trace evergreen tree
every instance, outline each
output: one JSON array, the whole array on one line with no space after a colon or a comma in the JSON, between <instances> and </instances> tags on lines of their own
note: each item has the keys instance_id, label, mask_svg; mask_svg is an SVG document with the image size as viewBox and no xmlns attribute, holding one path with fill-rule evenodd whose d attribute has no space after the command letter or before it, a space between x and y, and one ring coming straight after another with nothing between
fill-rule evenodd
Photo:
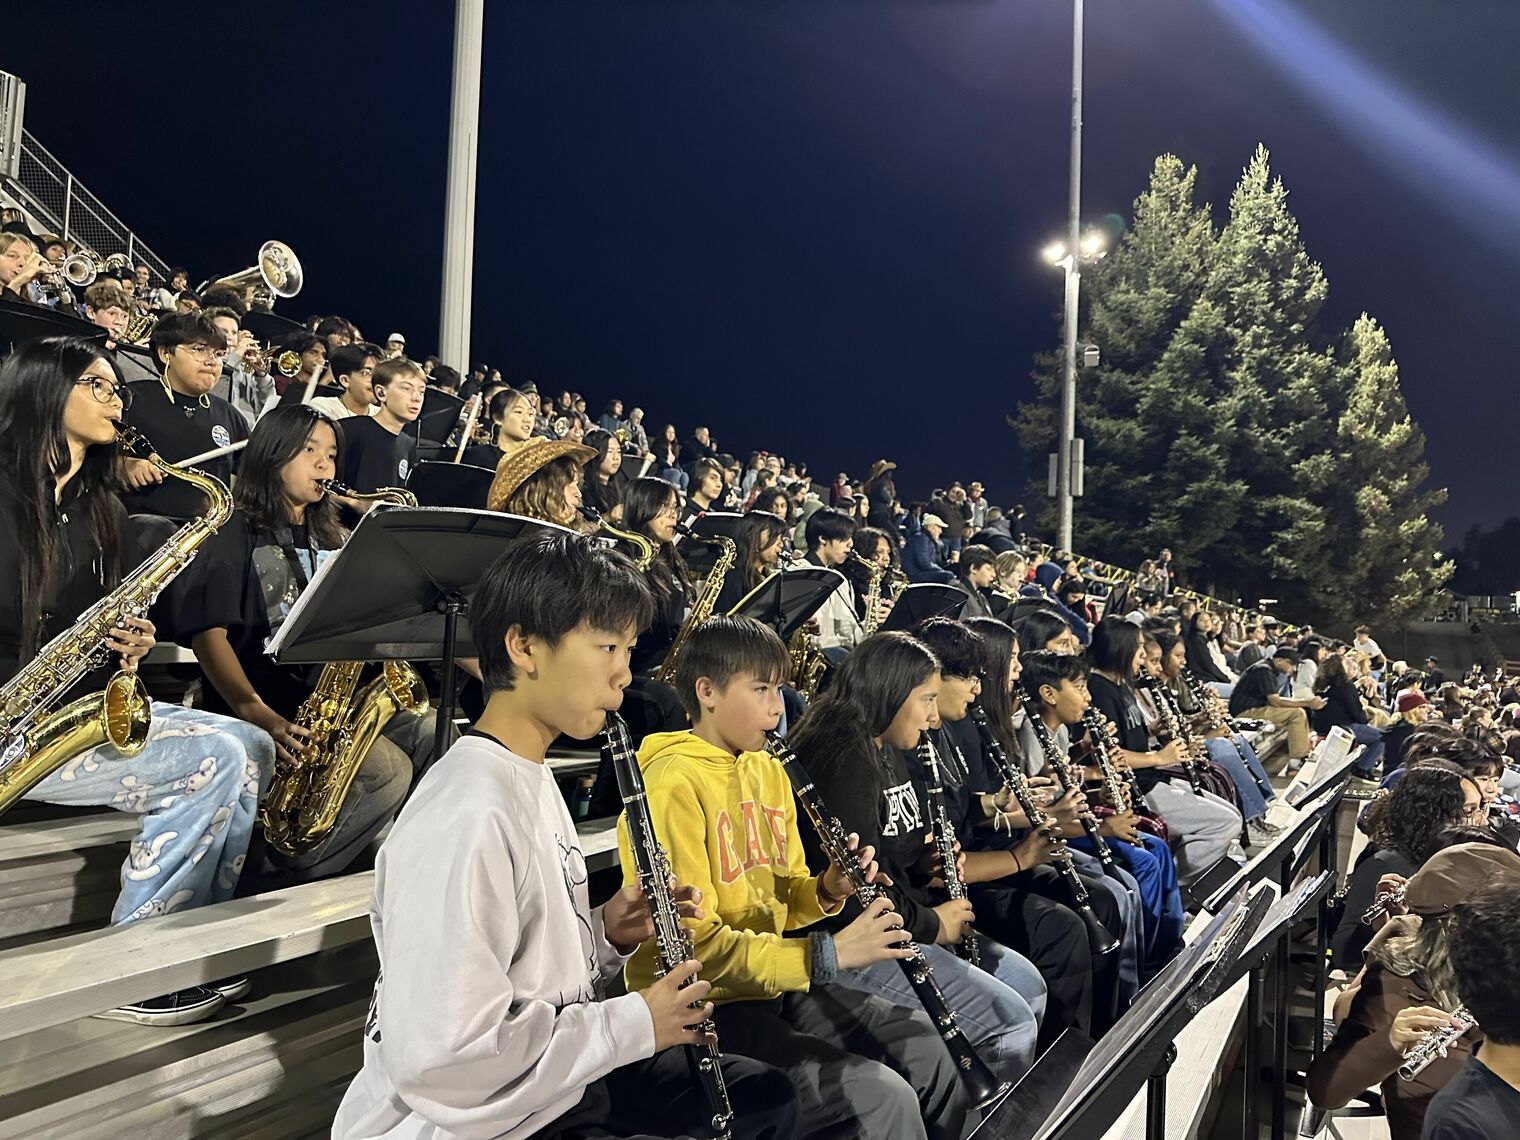
<instances>
[{"instance_id":1,"label":"evergreen tree","mask_svg":"<svg viewBox=\"0 0 1520 1140\"><path fill-rule=\"evenodd\" d=\"M1078 433L1086 442L1085 496L1075 502L1074 529L1082 535L1081 549L1130 566L1169 544L1180 568L1196 564L1195 554L1233 526L1235 506L1245 489L1224 476L1233 425L1211 412L1210 376L1225 341L1218 308L1199 299L1209 274L1216 237L1207 206L1195 203L1196 170L1165 154L1155 162L1149 188L1135 201L1133 226L1109 258L1084 273L1084 338L1099 344L1104 363L1079 374ZM1039 357L1035 379L1042 398L1021 407L1016 423L1026 455L1039 456L1054 450L1062 357L1056 353Z\"/></svg>"},{"instance_id":2,"label":"evergreen tree","mask_svg":"<svg viewBox=\"0 0 1520 1140\"><path fill-rule=\"evenodd\" d=\"M1328 454L1336 420L1346 401L1330 354L1319 337L1318 322L1329 288L1320 267L1309 258L1288 205L1286 187L1271 175L1268 151L1259 146L1231 197L1229 221L1222 231L1204 297L1218 306L1228 327L1229 348L1218 381L1216 409L1222 418L1233 419L1238 434L1227 465L1228 476L1249 486L1235 527L1200 553L1221 578L1248 596L1264 590L1288 596L1315 589L1312 569L1324 551L1329 533L1318 499L1331 476Z\"/></svg>"},{"instance_id":3,"label":"evergreen tree","mask_svg":"<svg viewBox=\"0 0 1520 1140\"><path fill-rule=\"evenodd\" d=\"M1320 555L1328 570L1320 591L1327 612L1390 623L1410 616L1452 576L1451 560L1437 561L1444 530L1427 515L1447 499L1445 489L1423 489L1430 473L1424 459L1424 434L1409 415L1400 387L1398 369L1384 330L1364 312L1347 334L1342 354L1348 401L1338 420L1331 477L1324 497L1326 525L1336 541Z\"/></svg>"}]
</instances>

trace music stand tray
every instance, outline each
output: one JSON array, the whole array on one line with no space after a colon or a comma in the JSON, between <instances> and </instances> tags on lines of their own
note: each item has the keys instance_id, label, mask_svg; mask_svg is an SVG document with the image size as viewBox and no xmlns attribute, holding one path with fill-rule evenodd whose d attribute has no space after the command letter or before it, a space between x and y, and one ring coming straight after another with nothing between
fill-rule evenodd
<instances>
[{"instance_id":1,"label":"music stand tray","mask_svg":"<svg viewBox=\"0 0 1520 1140\"><path fill-rule=\"evenodd\" d=\"M825 567L806 566L772 574L758 585L729 611L732 615L751 617L771 627L785 642L819 610L844 579L838 571Z\"/></svg>"},{"instance_id":2,"label":"music stand tray","mask_svg":"<svg viewBox=\"0 0 1520 1140\"><path fill-rule=\"evenodd\" d=\"M937 583L918 583L906 587L898 596L890 612L879 627L882 631L907 630L927 619L939 616L957 617L968 600L967 595L958 587Z\"/></svg>"},{"instance_id":3,"label":"music stand tray","mask_svg":"<svg viewBox=\"0 0 1520 1140\"><path fill-rule=\"evenodd\" d=\"M1276 873L1286 861L1298 862L1296 854L1302 844L1310 843L1322 828L1328 825L1335 806L1339 801L1339 795L1321 796L1321 801L1310 809L1304 810L1298 820L1281 832L1277 837L1203 902L1203 909L1215 914L1242 886L1250 886Z\"/></svg>"},{"instance_id":4,"label":"music stand tray","mask_svg":"<svg viewBox=\"0 0 1520 1140\"><path fill-rule=\"evenodd\" d=\"M494 477L494 470L463 463L428 460L419 463L410 474L405 488L412 492L423 507L451 507L481 510L486 508L489 489Z\"/></svg>"},{"instance_id":5,"label":"music stand tray","mask_svg":"<svg viewBox=\"0 0 1520 1140\"><path fill-rule=\"evenodd\" d=\"M574 533L547 522L499 512L379 506L364 515L342 549L324 561L265 650L280 664L305 664L335 661L415 660L443 662L443 682L435 735L434 761L441 753L455 710L455 657L474 655L468 614L482 574L512 540L539 533Z\"/></svg>"},{"instance_id":6,"label":"music stand tray","mask_svg":"<svg viewBox=\"0 0 1520 1140\"><path fill-rule=\"evenodd\" d=\"M1199 937L1189 944L1143 989L1127 1011L1088 1054L1056 1107L1044 1118L1029 1119L1020 1136L1035 1140L1082 1140L1103 1134L1111 1122L1126 1108L1140 1088L1166 1070L1173 1039L1198 1012L1226 989L1238 958L1270 907L1271 886L1265 884L1235 893ZM1008 1129L998 1129L1005 1136L1011 1135Z\"/></svg>"}]
</instances>

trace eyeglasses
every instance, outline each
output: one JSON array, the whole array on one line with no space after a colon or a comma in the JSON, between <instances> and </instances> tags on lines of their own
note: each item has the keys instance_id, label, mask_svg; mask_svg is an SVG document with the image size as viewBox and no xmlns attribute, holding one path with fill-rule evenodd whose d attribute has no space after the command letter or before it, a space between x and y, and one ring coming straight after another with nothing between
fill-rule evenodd
<instances>
[{"instance_id":1,"label":"eyeglasses","mask_svg":"<svg viewBox=\"0 0 1520 1140\"><path fill-rule=\"evenodd\" d=\"M656 517L664 517L679 518L679 507L675 504L667 504L659 509L656 513Z\"/></svg>"},{"instance_id":2,"label":"eyeglasses","mask_svg":"<svg viewBox=\"0 0 1520 1140\"><path fill-rule=\"evenodd\" d=\"M131 405L133 393L130 388L99 377L85 376L76 381L76 385L89 385L92 394L97 401L103 404L109 404L114 400L119 401L124 411Z\"/></svg>"},{"instance_id":3,"label":"eyeglasses","mask_svg":"<svg viewBox=\"0 0 1520 1140\"><path fill-rule=\"evenodd\" d=\"M221 361L226 358L228 352L224 349L215 349L205 344L189 344L179 346L203 362Z\"/></svg>"}]
</instances>

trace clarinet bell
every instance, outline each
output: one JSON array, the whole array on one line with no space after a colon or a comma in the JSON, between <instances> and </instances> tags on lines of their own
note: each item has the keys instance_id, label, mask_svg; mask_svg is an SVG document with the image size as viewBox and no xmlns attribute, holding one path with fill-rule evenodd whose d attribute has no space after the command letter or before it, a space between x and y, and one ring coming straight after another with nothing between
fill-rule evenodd
<instances>
[{"instance_id":1,"label":"clarinet bell","mask_svg":"<svg viewBox=\"0 0 1520 1140\"><path fill-rule=\"evenodd\" d=\"M1083 903L1078 908L1078 914L1087 927L1092 953L1101 956L1107 956L1119 949L1120 943L1097 917L1090 905Z\"/></svg>"}]
</instances>

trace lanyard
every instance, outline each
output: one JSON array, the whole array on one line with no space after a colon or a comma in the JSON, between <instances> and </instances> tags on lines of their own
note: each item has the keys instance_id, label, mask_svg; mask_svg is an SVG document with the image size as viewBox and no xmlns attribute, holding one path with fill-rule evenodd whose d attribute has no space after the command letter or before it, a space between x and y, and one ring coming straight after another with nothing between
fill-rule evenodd
<instances>
[{"instance_id":1,"label":"lanyard","mask_svg":"<svg viewBox=\"0 0 1520 1140\"><path fill-rule=\"evenodd\" d=\"M283 527L274 529L268 532L275 542L281 549L291 571L303 592L310 582L310 576L295 547L293 528ZM310 541L310 534L308 530L305 549L311 556L311 564L314 568L317 563L317 549Z\"/></svg>"}]
</instances>

